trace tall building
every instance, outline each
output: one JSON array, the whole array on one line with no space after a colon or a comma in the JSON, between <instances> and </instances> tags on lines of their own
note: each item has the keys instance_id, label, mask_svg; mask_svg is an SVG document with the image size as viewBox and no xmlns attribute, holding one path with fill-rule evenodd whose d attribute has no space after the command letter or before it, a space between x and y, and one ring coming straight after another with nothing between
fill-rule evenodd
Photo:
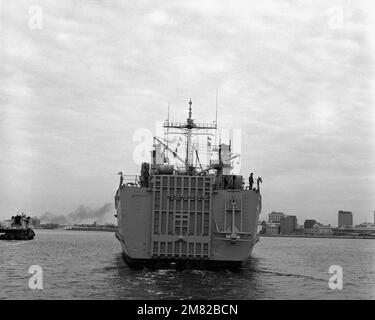
<instances>
[{"instance_id":1,"label":"tall building","mask_svg":"<svg viewBox=\"0 0 375 320\"><path fill-rule=\"evenodd\" d=\"M289 216L282 217L280 221L280 233L283 234L287 234L294 233L297 227L297 220L296 216L292 216L288 215Z\"/></svg>"},{"instance_id":2,"label":"tall building","mask_svg":"<svg viewBox=\"0 0 375 320\"><path fill-rule=\"evenodd\" d=\"M269 214L269 222L274 223L280 223L281 218L285 217L285 214L281 212L276 212L274 211Z\"/></svg>"},{"instance_id":3,"label":"tall building","mask_svg":"<svg viewBox=\"0 0 375 320\"><path fill-rule=\"evenodd\" d=\"M312 229L316 223L316 220L308 219L306 221L305 219L304 225L304 229Z\"/></svg>"},{"instance_id":4,"label":"tall building","mask_svg":"<svg viewBox=\"0 0 375 320\"><path fill-rule=\"evenodd\" d=\"M339 228L345 226L353 226L353 216L352 212L340 210L338 213L338 226Z\"/></svg>"}]
</instances>

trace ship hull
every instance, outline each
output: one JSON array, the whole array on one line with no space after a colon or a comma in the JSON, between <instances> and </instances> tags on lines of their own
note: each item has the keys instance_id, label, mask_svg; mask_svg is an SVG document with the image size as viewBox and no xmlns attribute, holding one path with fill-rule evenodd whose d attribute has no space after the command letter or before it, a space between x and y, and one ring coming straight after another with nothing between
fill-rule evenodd
<instances>
[{"instance_id":1,"label":"ship hull","mask_svg":"<svg viewBox=\"0 0 375 320\"><path fill-rule=\"evenodd\" d=\"M257 231L258 220L261 209L261 194L254 190L216 190L214 180L210 177L190 176L154 176L153 183L150 188L123 186L118 189L115 199L117 212L118 230L116 237L121 245L125 261L132 267L137 268L141 267L162 268L166 267L204 269L240 268L246 265L251 256L253 247L258 240Z\"/></svg>"},{"instance_id":2,"label":"ship hull","mask_svg":"<svg viewBox=\"0 0 375 320\"><path fill-rule=\"evenodd\" d=\"M220 260L187 259L183 258L171 258L167 259L161 258L134 258L128 255L126 248L120 237L117 231L115 235L120 242L123 250L122 255L124 260L131 268L136 269L148 268L151 269L168 269L172 268L177 269L203 269L207 270L238 269L244 267L248 264L251 257L251 251L249 254L248 258L242 261Z\"/></svg>"}]
</instances>

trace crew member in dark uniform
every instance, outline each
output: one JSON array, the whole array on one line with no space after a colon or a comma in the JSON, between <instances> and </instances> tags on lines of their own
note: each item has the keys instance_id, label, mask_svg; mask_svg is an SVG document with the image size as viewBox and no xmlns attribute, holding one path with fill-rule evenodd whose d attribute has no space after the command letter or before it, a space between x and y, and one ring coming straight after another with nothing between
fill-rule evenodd
<instances>
[{"instance_id":1,"label":"crew member in dark uniform","mask_svg":"<svg viewBox=\"0 0 375 320\"><path fill-rule=\"evenodd\" d=\"M262 179L263 178L259 177L257 179L257 191L260 192L260 183L262 183Z\"/></svg>"},{"instance_id":2,"label":"crew member in dark uniform","mask_svg":"<svg viewBox=\"0 0 375 320\"><path fill-rule=\"evenodd\" d=\"M253 185L254 181L253 177L253 173L251 173L249 177L249 189L252 190Z\"/></svg>"},{"instance_id":3,"label":"crew member in dark uniform","mask_svg":"<svg viewBox=\"0 0 375 320\"><path fill-rule=\"evenodd\" d=\"M119 187L121 188L123 184L123 174L124 173L120 172L117 174L120 175L120 180Z\"/></svg>"}]
</instances>

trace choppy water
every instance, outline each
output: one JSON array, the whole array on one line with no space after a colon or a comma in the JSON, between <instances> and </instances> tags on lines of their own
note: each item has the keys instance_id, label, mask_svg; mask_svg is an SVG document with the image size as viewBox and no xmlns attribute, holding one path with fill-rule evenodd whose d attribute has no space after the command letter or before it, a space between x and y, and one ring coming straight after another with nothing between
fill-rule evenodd
<instances>
[{"instance_id":1,"label":"choppy water","mask_svg":"<svg viewBox=\"0 0 375 320\"><path fill-rule=\"evenodd\" d=\"M111 232L82 232L58 230L36 230L36 240L27 242L9 241L0 241L0 299L375 299L375 240L277 238L261 238L254 250L250 265L245 269L237 272L221 271L132 270L123 262L120 245ZM28 270L31 265L40 265L43 270L43 290L30 290L28 284L29 277ZM329 290L328 281L331 276L328 272L330 265L340 265L343 270L343 290Z\"/></svg>"}]
</instances>

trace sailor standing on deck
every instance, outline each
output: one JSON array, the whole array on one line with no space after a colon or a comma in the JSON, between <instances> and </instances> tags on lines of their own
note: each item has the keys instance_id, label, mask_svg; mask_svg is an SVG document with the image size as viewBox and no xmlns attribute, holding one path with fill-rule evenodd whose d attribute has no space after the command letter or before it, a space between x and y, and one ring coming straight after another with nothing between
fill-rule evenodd
<instances>
[{"instance_id":1,"label":"sailor standing on deck","mask_svg":"<svg viewBox=\"0 0 375 320\"><path fill-rule=\"evenodd\" d=\"M257 179L257 191L260 192L260 183L262 183L262 179L263 178L259 177Z\"/></svg>"},{"instance_id":2,"label":"sailor standing on deck","mask_svg":"<svg viewBox=\"0 0 375 320\"><path fill-rule=\"evenodd\" d=\"M254 181L253 177L253 173L251 173L249 177L249 189L252 190L252 188Z\"/></svg>"},{"instance_id":3,"label":"sailor standing on deck","mask_svg":"<svg viewBox=\"0 0 375 320\"><path fill-rule=\"evenodd\" d=\"M119 186L121 189L123 182L123 174L124 173L120 172L117 174L120 175L120 181Z\"/></svg>"}]
</instances>

